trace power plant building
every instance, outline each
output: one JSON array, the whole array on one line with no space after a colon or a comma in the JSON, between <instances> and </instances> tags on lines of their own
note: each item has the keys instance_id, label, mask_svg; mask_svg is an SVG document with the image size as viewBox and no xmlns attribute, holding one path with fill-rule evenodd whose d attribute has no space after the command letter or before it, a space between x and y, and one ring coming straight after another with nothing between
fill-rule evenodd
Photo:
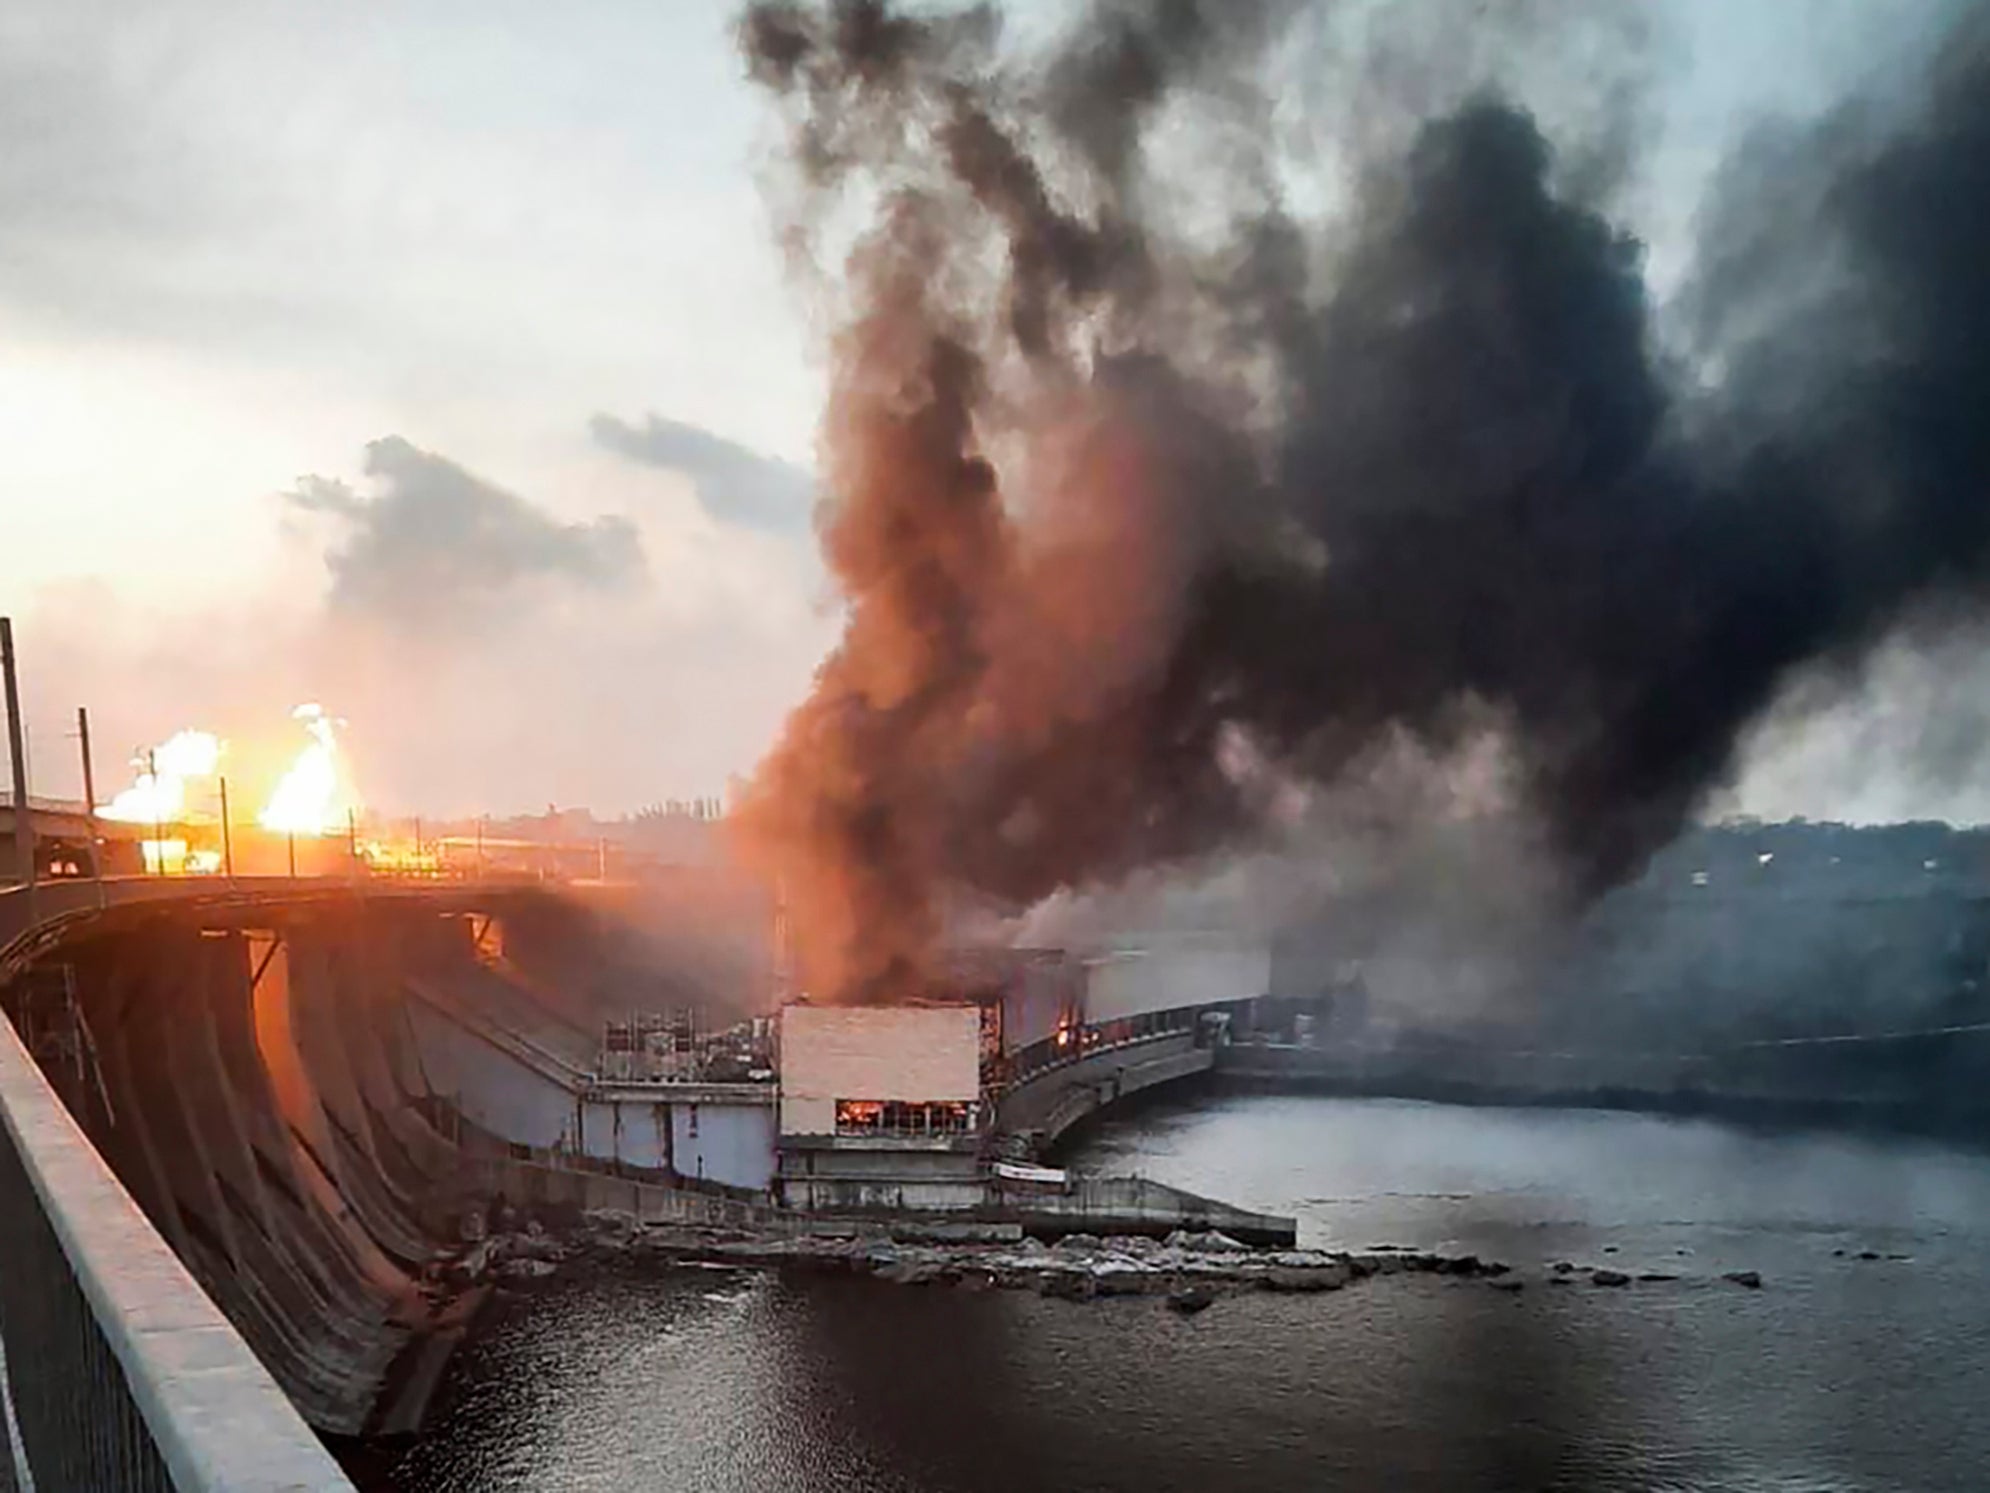
<instances>
[{"instance_id":1,"label":"power plant building","mask_svg":"<svg viewBox=\"0 0 1990 1493\"><path fill-rule=\"evenodd\" d=\"M785 1203L808 1209L964 1209L984 1200L979 1129L983 1099L982 1009L970 1004L830 1008L794 1003L780 1012L779 1183Z\"/></svg>"}]
</instances>

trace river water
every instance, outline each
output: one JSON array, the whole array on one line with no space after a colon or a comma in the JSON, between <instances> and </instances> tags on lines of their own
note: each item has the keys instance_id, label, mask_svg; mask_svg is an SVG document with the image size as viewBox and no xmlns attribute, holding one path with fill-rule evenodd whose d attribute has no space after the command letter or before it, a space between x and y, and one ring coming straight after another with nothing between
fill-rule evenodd
<instances>
[{"instance_id":1,"label":"river water","mask_svg":"<svg viewBox=\"0 0 1990 1493\"><path fill-rule=\"evenodd\" d=\"M843 1279L653 1266L561 1281L490 1313L443 1388L431 1433L365 1480L379 1490L839 1490L843 1493L1353 1489L1729 1489L1744 1493L1990 1488L1990 1157L1935 1144L1587 1111L1515 1110L1328 1098L1232 1097L1146 1110L1099 1126L1072 1161L1080 1169L1135 1173L1301 1219L1301 1244L1356 1247L1392 1243L1502 1258L1529 1282L1515 1295L1469 1280L1381 1277L1326 1296L1239 1295L1185 1319L1150 1297L1077 1302ZM1558 1260L1681 1276L1619 1289L1546 1284ZM1758 1292L1719 1279L1739 1268L1762 1273Z\"/></svg>"}]
</instances>

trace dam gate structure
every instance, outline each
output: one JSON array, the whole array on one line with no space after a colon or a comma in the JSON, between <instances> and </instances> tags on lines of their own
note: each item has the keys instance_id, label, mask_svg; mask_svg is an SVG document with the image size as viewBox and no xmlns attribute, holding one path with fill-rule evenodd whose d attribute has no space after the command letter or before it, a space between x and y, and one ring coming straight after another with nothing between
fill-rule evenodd
<instances>
[{"instance_id":1,"label":"dam gate structure","mask_svg":"<svg viewBox=\"0 0 1990 1493\"><path fill-rule=\"evenodd\" d=\"M461 1246L455 1215L497 1192L576 1210L638 1195L647 1216L721 1219L753 1211L720 1181L680 1194L619 1115L655 1116L662 1163L723 1171L736 1150L712 1151L771 1099L705 1084L674 1107L660 1094L598 1092L585 1068L599 1031L594 1013L561 1002L560 979L534 977L558 953L560 918L547 916L551 894L532 886L133 878L0 890L0 1347L11 1370L1 1388L0 1493L23 1487L346 1487L318 1439L413 1431L472 1303L437 1271ZM257 1441L238 1426L220 1449L204 1447L213 1426L268 1414L272 1442L307 1457L312 1474L271 1482L228 1472ZM671 1151L669 1117L699 1107L702 1135ZM510 929L504 959L483 935L494 919Z\"/></svg>"},{"instance_id":2,"label":"dam gate structure","mask_svg":"<svg viewBox=\"0 0 1990 1493\"><path fill-rule=\"evenodd\" d=\"M0 1019L0 1346L0 1491L292 1489L336 1493L351 1486L270 1374L149 1223L90 1144L9 1023Z\"/></svg>"}]
</instances>

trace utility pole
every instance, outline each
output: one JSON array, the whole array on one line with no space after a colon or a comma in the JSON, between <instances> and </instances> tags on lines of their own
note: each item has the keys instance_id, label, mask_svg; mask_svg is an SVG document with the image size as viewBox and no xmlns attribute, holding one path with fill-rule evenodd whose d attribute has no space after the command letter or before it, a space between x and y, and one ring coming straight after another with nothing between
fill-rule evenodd
<instances>
[{"instance_id":1,"label":"utility pole","mask_svg":"<svg viewBox=\"0 0 1990 1493\"><path fill-rule=\"evenodd\" d=\"M31 917L33 890L37 879L35 859L35 836L29 799L16 663L11 618L0 617L0 676L4 676L4 688L12 782L16 877L29 888Z\"/></svg>"},{"instance_id":2,"label":"utility pole","mask_svg":"<svg viewBox=\"0 0 1990 1493\"><path fill-rule=\"evenodd\" d=\"M356 878L359 872L359 854L357 840L355 811L349 807L347 812L348 832L349 874Z\"/></svg>"},{"instance_id":3,"label":"utility pole","mask_svg":"<svg viewBox=\"0 0 1990 1493\"><path fill-rule=\"evenodd\" d=\"M84 789L86 825L93 877L98 889L98 899L100 907L104 905L102 865L102 849L97 830L93 760L89 730L89 721L86 707L79 706L77 710L78 733Z\"/></svg>"},{"instance_id":4,"label":"utility pole","mask_svg":"<svg viewBox=\"0 0 1990 1493\"><path fill-rule=\"evenodd\" d=\"M155 834L154 845L155 849L154 858L156 873L162 877L166 874L161 795L156 760L156 749L148 749L145 755L147 772L154 811L153 820Z\"/></svg>"},{"instance_id":5,"label":"utility pole","mask_svg":"<svg viewBox=\"0 0 1990 1493\"><path fill-rule=\"evenodd\" d=\"M224 861L224 876L232 887L234 876L232 857L232 843L227 779L223 775L219 780L220 811Z\"/></svg>"},{"instance_id":6,"label":"utility pole","mask_svg":"<svg viewBox=\"0 0 1990 1493\"><path fill-rule=\"evenodd\" d=\"M295 832L293 828L287 832L288 873L290 878L294 880L297 874L295 848Z\"/></svg>"}]
</instances>

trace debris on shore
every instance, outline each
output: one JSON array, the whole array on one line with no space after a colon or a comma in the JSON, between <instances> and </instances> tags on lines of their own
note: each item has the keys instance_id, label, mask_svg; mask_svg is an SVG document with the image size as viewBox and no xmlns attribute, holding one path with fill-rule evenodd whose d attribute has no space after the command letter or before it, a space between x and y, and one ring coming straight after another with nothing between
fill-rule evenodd
<instances>
[{"instance_id":1,"label":"debris on shore","mask_svg":"<svg viewBox=\"0 0 1990 1493\"><path fill-rule=\"evenodd\" d=\"M848 1220L845 1228L751 1232L679 1225L646 1225L615 1209L583 1213L557 1238L535 1221L475 1237L444 1269L450 1281L464 1286L488 1281L514 1287L549 1280L564 1264L618 1258L644 1258L684 1265L803 1269L862 1276L897 1285L1033 1291L1047 1297L1072 1300L1151 1295L1184 1316L1202 1312L1222 1297L1252 1290L1294 1295L1336 1292L1377 1275L1425 1275L1482 1281L1501 1291L1518 1293L1526 1282L1502 1262L1393 1246L1359 1251L1254 1248L1213 1230L1149 1236L1070 1234L1051 1243L990 1228ZM1586 1277L1596 1287L1626 1287L1635 1279L1627 1272L1560 1261L1544 1277L1553 1285ZM1760 1287L1759 1273L1739 1270L1723 1277L1737 1285ZM1645 1272L1638 1282L1676 1281L1670 1273Z\"/></svg>"},{"instance_id":2,"label":"debris on shore","mask_svg":"<svg viewBox=\"0 0 1990 1493\"><path fill-rule=\"evenodd\" d=\"M806 1235L784 1238L726 1236L698 1230L665 1228L646 1231L638 1246L641 1253L670 1260L795 1267L854 1273L904 1285L970 1285L977 1288L1025 1289L1064 1299L1158 1294L1184 1314L1201 1310L1220 1295L1245 1290L1305 1294L1337 1291L1371 1276L1400 1273L1491 1279L1507 1275L1508 1266L1468 1256L1413 1252L1375 1254L1314 1250L1256 1250L1216 1233L1174 1233L1163 1239L1140 1236L1067 1236L1050 1246L1030 1237L1002 1243L919 1243L882 1237L837 1239Z\"/></svg>"}]
</instances>

